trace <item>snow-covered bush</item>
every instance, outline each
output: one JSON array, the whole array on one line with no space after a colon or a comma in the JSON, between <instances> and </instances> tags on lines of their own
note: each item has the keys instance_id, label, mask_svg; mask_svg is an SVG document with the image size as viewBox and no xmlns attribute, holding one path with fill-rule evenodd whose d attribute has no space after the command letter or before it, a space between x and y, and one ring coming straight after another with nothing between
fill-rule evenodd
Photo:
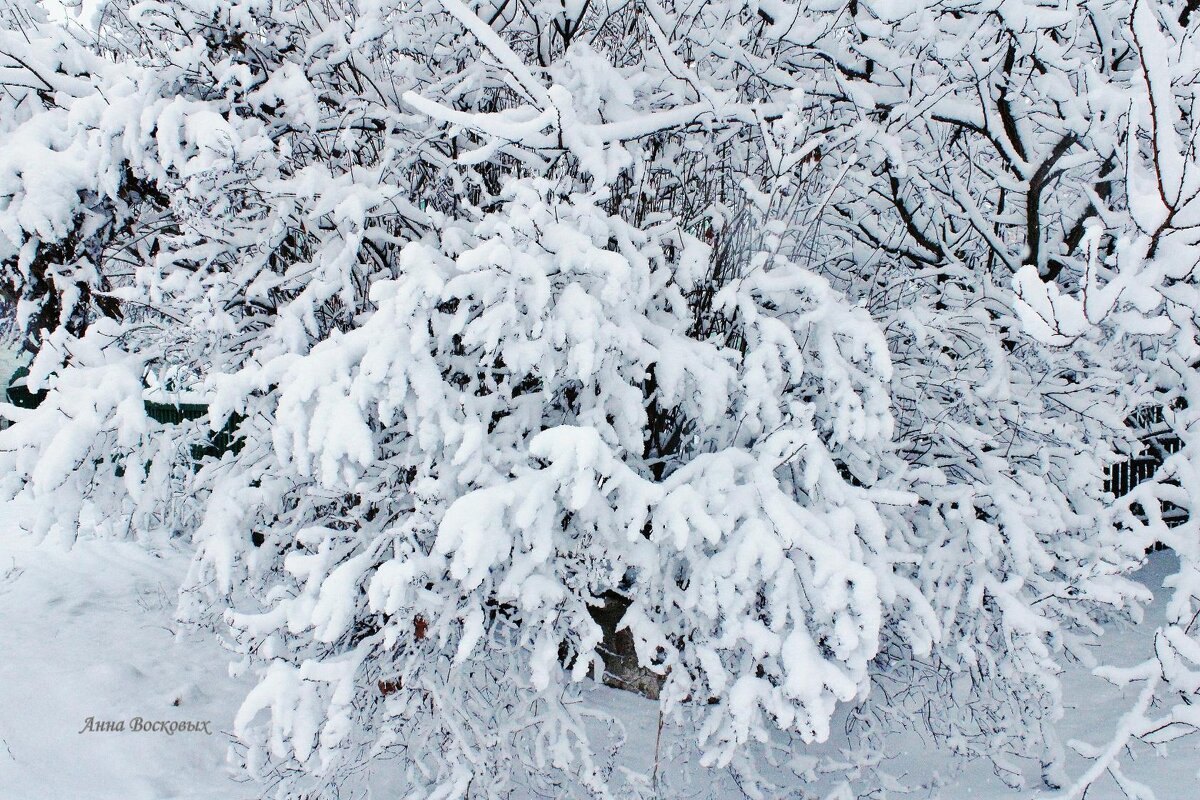
<instances>
[{"instance_id":1,"label":"snow-covered bush","mask_svg":"<svg viewBox=\"0 0 1200 800\"><path fill-rule=\"evenodd\" d=\"M55 22L31 5L0 30L0 275L35 357L29 381L49 396L0 435L4 493L34 499L39 534L186 535L197 552L180 604L182 618L220 628L260 680L235 722L246 766L294 797L354 781L365 760L389 756L396 783L413 797L504 796L520 785L573 796L617 791L606 748L618 731L576 701L586 680L631 681L697 742L705 766L733 769L750 793L786 778L756 767L759 742L797 748L826 737L836 709L848 703L867 746L894 727L926 726L941 746L964 757L987 757L1014 786L1024 780L1016 757L1039 758L1045 785L1063 782L1057 674L1107 615L1137 615L1143 591L1127 578L1147 542L1104 492L1104 467L1132 444L1123 419L1144 400L1168 401L1192 384L1193 187L1192 22L1165 3L1118 1L1053 9L1028 1L957 9L931 3L486 3L458 0L211 3L166 1L88 5ZM235 424L239 448L202 454L199 425L162 426L144 413L145 384L166 374L209 397L209 429ZM1173 474L1138 493L1188 493L1187 450Z\"/></svg>"}]
</instances>

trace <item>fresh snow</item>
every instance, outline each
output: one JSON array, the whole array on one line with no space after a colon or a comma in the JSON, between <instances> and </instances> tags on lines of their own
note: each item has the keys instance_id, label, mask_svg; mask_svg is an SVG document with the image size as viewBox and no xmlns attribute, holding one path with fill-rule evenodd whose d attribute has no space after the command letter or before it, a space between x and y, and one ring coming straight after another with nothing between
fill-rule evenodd
<instances>
[{"instance_id":1,"label":"fresh snow","mask_svg":"<svg viewBox=\"0 0 1200 800\"><path fill-rule=\"evenodd\" d=\"M40 549L14 547L7 598L35 608L12 623L14 688L43 702L73 745L35 734L55 764L73 748L141 731L91 731L98 718L209 703L221 748L188 750L205 768L172 764L176 737L83 768L165 772L128 791L156 797L222 776L209 754L276 800L397 795L414 800L506 800L526 793L586 798L798 797L802 800L988 795L1094 800L1106 780L1143 800L1200 736L1200 268L1200 26L1193 0L943 3L926 0L620 0L233 2L151 0L47 10L42 0L0 0L0 302L31 354L29 388L46 394L36 409L0 404L0 500ZM1151 408L1163 416L1153 475L1115 499L1110 470L1148 443L1130 419ZM96 654L46 652L38 637L93 622L49 618L85 600L115 619L95 620ZM1151 625L1142 619L1153 592L1132 578L1155 541L1171 547L1178 564ZM21 771L4 786L56 797L100 790L57 768L50 778ZM209 413L172 425L146 399L204 401ZM1171 762L1144 759L1130 741L1174 737ZM37 760L18 726L11 768ZM602 673L658 705L595 687ZM158 663L193 650L191 679ZM148 584L162 585L161 610L137 605ZM1092 674L1095 650L1119 667Z\"/></svg>"},{"instance_id":2,"label":"fresh snow","mask_svg":"<svg viewBox=\"0 0 1200 800\"><path fill-rule=\"evenodd\" d=\"M225 763L236 716L251 682L229 676L230 655L210 633L182 628L175 621L176 590L186 572L190 554L169 542L154 546L80 538L68 550L48 542L39 545L15 526L12 506L0 506L0 800L235 800L260 797L263 790ZM696 768L696 754L667 727L658 735L657 704L626 692L593 685L585 694L587 704L621 719L626 738L616 762L628 785L646 783L658 764L658 785L682 795L730 800L741 796L727 774L716 780ZM1009 789L983 761L957 765L915 733L887 739L885 769L905 791L895 796L939 800L1052 800L1046 789ZM1057 728L1062 737L1101 745L1134 700L1138 687L1122 690L1074 665L1063 676L1067 714ZM1142 624L1107 628L1094 647L1098 664L1132 665L1146 652L1154 630L1164 619L1163 579L1177 569L1172 554L1153 553L1136 579L1158 593ZM1170 746L1137 747L1124 773L1153 787L1161 799L1185 798L1200 775L1200 752L1186 738ZM844 710L834 719L832 739L791 755L811 767L813 782L797 789L820 799L843 797L821 768L847 759ZM127 722L138 715L147 720L209 721L211 732L133 732ZM370 784L386 797L392 760L372 762ZM1125 800L1115 784L1106 777L1091 788L1087 800ZM83 731L88 718L127 721L125 732ZM1072 778L1087 768L1084 759L1068 756L1068 773Z\"/></svg>"},{"instance_id":3,"label":"fresh snow","mask_svg":"<svg viewBox=\"0 0 1200 800\"><path fill-rule=\"evenodd\" d=\"M233 715L249 684L228 676L229 656L210 634L180 630L173 621L177 588L186 572L188 554L168 546L153 551L132 543L80 539L68 550L49 543L37 546L13 527L11 508L0 507L0 799L9 800L236 800L260 797L260 791L224 765ZM210 721L211 736L200 732L134 732L129 729L134 716L149 721ZM89 717L97 721L126 721L125 732L82 732Z\"/></svg>"},{"instance_id":4,"label":"fresh snow","mask_svg":"<svg viewBox=\"0 0 1200 800\"><path fill-rule=\"evenodd\" d=\"M27 358L15 348L0 341L0 389L7 387L9 379L18 366L26 363ZM6 398L0 398L0 401L6 401Z\"/></svg>"}]
</instances>

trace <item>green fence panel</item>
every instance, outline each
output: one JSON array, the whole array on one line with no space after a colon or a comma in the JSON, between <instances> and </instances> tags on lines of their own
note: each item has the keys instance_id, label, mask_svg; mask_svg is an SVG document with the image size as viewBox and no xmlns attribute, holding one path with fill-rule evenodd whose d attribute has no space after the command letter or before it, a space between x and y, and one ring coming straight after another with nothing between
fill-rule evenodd
<instances>
[{"instance_id":1,"label":"green fence panel","mask_svg":"<svg viewBox=\"0 0 1200 800\"><path fill-rule=\"evenodd\" d=\"M220 431L209 432L207 443L193 446L191 455L196 462L207 456L218 458L226 452L238 453L244 444L243 440L236 436L236 430L245 417L241 415L233 414ZM171 404L146 400L144 404L147 416L162 424L176 425L203 417L208 413L208 404L194 403ZM33 394L24 384L15 385L29 375L28 367L21 366L13 373L6 389L6 396L9 403L17 407L31 409L38 407L47 395L46 389Z\"/></svg>"},{"instance_id":2,"label":"green fence panel","mask_svg":"<svg viewBox=\"0 0 1200 800\"><path fill-rule=\"evenodd\" d=\"M36 408L47 396L46 389L36 393L31 392L24 384L15 386L16 382L27 377L29 373L28 367L22 366L16 369L11 376L6 389L7 402L17 407L29 409Z\"/></svg>"}]
</instances>

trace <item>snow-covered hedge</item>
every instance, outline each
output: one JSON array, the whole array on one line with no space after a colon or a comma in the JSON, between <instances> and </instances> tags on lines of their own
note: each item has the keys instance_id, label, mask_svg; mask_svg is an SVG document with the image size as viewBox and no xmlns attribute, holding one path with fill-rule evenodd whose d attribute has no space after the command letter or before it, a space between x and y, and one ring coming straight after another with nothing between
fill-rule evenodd
<instances>
[{"instance_id":1,"label":"snow-covered hedge","mask_svg":"<svg viewBox=\"0 0 1200 800\"><path fill-rule=\"evenodd\" d=\"M522 787L565 796L663 790L612 771L596 712L576 702L582 685L603 675L604 613L616 604L639 666L653 677L665 723L691 733L704 765L732 770L747 793L770 797L795 776L765 756L826 737L835 712L849 703L866 754L894 726L924 726L939 746L962 757L987 757L1014 786L1025 780L1016 757L1037 759L1048 787L1065 781L1051 722L1061 713L1060 664L1089 657L1086 640L1108 616L1138 616L1145 590L1127 578L1155 537L1181 551L1180 592L1160 651L1136 674L1194 694L1197 529L1142 522L1104 491L1105 466L1135 445L1123 419L1145 401L1173 408L1185 448L1123 502L1191 504L1196 375L1196 19L1167 2L993 3L585 2L166 0L88 4L55 22L28 0L7 0L0 42L0 280L36 353L28 380L48 398L0 434L0 492L34 501L27 527L41 535L188 536L197 553L179 605L183 619L219 630L259 680L235 721L241 760L286 796L330 796L381 755L409 797L504 796ZM144 375L186 376L212 399L203 424L163 425L145 414ZM191 465L196 446L231 420L245 445Z\"/></svg>"}]
</instances>

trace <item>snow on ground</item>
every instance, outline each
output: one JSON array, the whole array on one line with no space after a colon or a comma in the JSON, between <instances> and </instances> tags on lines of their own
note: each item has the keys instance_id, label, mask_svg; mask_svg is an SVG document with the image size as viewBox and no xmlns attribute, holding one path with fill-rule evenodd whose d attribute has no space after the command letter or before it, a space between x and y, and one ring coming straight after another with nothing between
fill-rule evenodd
<instances>
[{"instance_id":1,"label":"snow on ground","mask_svg":"<svg viewBox=\"0 0 1200 800\"><path fill-rule=\"evenodd\" d=\"M166 800L173 798L232 800L260 797L260 791L240 782L224 766L234 710L249 685L227 677L228 655L212 638L193 635L178 640L173 634L174 590L186 570L187 556L175 550L151 553L132 543L81 540L69 551L49 545L34 547L7 522L9 516L0 508L0 799L9 800ZM208 721L211 736L201 732L132 732L131 721L137 716L149 721ZM96 721L125 721L125 732L84 731L89 716Z\"/></svg>"},{"instance_id":2,"label":"snow on ground","mask_svg":"<svg viewBox=\"0 0 1200 800\"><path fill-rule=\"evenodd\" d=\"M11 516L0 506L0 800L237 800L262 796L261 788L243 781L224 764L233 716L249 685L246 680L227 677L228 655L212 637L193 633L175 634L173 590L186 570L187 554L170 547L151 552L131 543L80 540L70 551L50 544L34 546L11 525ZM948 800L1034 800L1050 793L1031 787L1020 792L1005 787L982 762L962 767L936 755L918 735L888 742L894 751L887 770L915 790L909 797ZM1075 667L1064 678L1070 710L1060 729L1064 736L1101 744L1132 701L1133 688L1123 692ZM621 766L643 774L652 771L658 730L654 703L598 686L589 698L623 717L628 738L620 757ZM1126 772L1154 787L1160 800L1192 798L1200 767L1200 748L1185 739L1158 757L1146 747ZM678 758L683 748L668 735L659 743L660 769L665 784L688 797L735 797L721 781L697 780ZM1097 652L1101 661L1125 665L1139 661L1163 612L1161 597L1142 625L1108 632ZM200 732L134 732L129 721L136 717L154 721L209 721L210 736ZM1156 590L1174 565L1170 554L1155 554L1139 577ZM1117 800L1123 796L1110 780L1092 787L1087 800ZM96 721L126 721L126 731L85 731L89 716ZM837 755L841 743L832 741L812 752L819 759ZM1084 770L1082 758L1068 762L1071 777ZM386 783L385 762L374 771Z\"/></svg>"},{"instance_id":3,"label":"snow on ground","mask_svg":"<svg viewBox=\"0 0 1200 800\"><path fill-rule=\"evenodd\" d=\"M0 385L7 386L10 377L17 367L25 363L26 356L10 345L0 340Z\"/></svg>"},{"instance_id":4,"label":"snow on ground","mask_svg":"<svg viewBox=\"0 0 1200 800\"><path fill-rule=\"evenodd\" d=\"M1113 734L1119 716L1129 710L1142 686L1135 684L1122 690L1080 668L1073 668L1063 678L1066 715L1058 727L1064 741L1075 739L1094 745L1104 745ZM1200 779L1200 743L1193 734L1156 749L1143 745L1136 746L1122 767L1126 775L1144 783L1154 790L1159 800L1188 800L1200 796L1197 784ZM1169 552L1153 554L1138 576L1155 594L1155 601L1141 624L1121 630L1108 630L1097 648L1097 658L1100 663L1129 666L1142 662L1152 653L1154 631L1165 622L1165 607L1168 594L1161 584L1177 569L1176 560ZM1125 800L1125 796L1107 775L1088 792L1087 800ZM1086 769L1087 762L1077 756L1069 762L1069 776L1073 779Z\"/></svg>"},{"instance_id":5,"label":"snow on ground","mask_svg":"<svg viewBox=\"0 0 1200 800\"><path fill-rule=\"evenodd\" d=\"M1072 665L1062 676L1066 714L1057 727L1063 742L1077 740L1100 746L1107 744L1116 729L1118 718L1133 706L1141 684L1120 689L1094 675L1082 665ZM957 768L946 761L930 759L928 745L916 737L896 744L896 765L916 778L938 768L947 781L931 798L942 800L1051 800L1056 794L1040 787L1037 764L1027 764L1028 788L1022 791L1009 789L982 763ZM1168 747L1153 748L1137 744L1122 765L1125 774L1148 785L1160 800L1189 800L1200 795L1195 787L1200 779L1200 742L1187 736ZM1147 610L1142 624L1107 629L1096 645L1097 663L1129 667L1151 656L1154 630L1165 621L1166 591L1162 589L1163 579L1176 571L1176 560L1169 552L1153 553L1136 577L1155 592L1155 601ZM1105 776L1088 790L1085 800L1127 800L1110 776ZM1067 747L1067 778L1072 781L1085 771L1089 763Z\"/></svg>"},{"instance_id":6,"label":"snow on ground","mask_svg":"<svg viewBox=\"0 0 1200 800\"><path fill-rule=\"evenodd\" d=\"M886 744L888 755L881 769L907 791L888 795L913 800L1054 800L1056 793L1041 786L1039 764L1012 759L1023 767L1027 777L1025 789L1012 789L997 777L989 763L981 761L964 764L937 750L927 736L914 733L890 738ZM1075 739L1094 745L1105 746L1116 730L1118 718L1132 707L1141 684L1121 689L1091 674L1090 669L1074 664L1062 676L1066 714L1057 728L1064 743ZM1151 787L1158 800L1190 800L1200 796L1200 742L1187 736L1168 747L1153 748L1137 744L1122 765L1125 774ZM1165 619L1166 592L1162 590L1163 579L1176 571L1176 561L1169 552L1151 554L1145 567L1135 576L1156 593L1156 601L1148 607L1142 624L1108 628L1096 645L1095 655L1099 664L1130 666L1143 661L1151 652L1153 632ZM656 705L621 692L601 687L591 693L592 702L623 716L629 738L623 750L623 765L646 774L653 769L657 728ZM673 756L687 748L665 733L659 751L666 784L679 792L670 796L727 800L744 797L729 785L692 775ZM822 778L822 764L846 761L845 715L833 721L831 740L809 749L802 757L813 763L816 780L795 797L838 798L831 781ZM1107 774L1087 791L1086 800L1129 800ZM1067 748L1067 779L1072 781L1085 771L1090 763Z\"/></svg>"}]
</instances>

